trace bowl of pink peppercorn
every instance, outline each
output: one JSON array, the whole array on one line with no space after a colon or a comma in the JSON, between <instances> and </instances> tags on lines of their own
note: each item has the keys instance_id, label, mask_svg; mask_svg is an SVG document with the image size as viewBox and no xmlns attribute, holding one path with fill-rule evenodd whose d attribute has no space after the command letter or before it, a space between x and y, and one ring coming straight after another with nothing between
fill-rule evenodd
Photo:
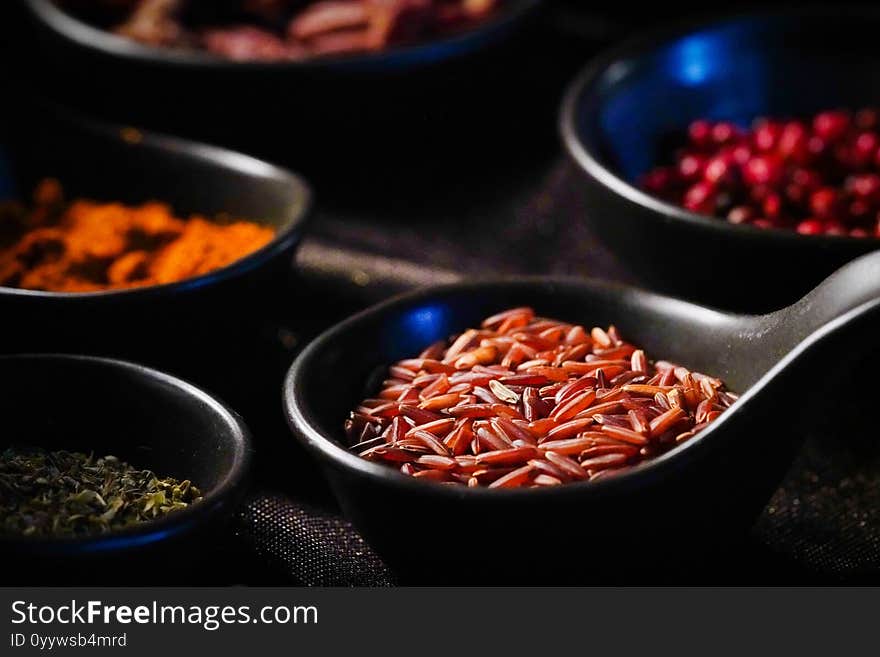
<instances>
[{"instance_id":1,"label":"bowl of pink peppercorn","mask_svg":"<svg viewBox=\"0 0 880 657\"><path fill-rule=\"evenodd\" d=\"M870 74L880 62L872 35L880 28L880 12L864 8L752 14L679 27L638 38L594 60L569 88L561 113L561 132L568 151L584 182L585 220L626 266L647 285L721 306L756 312L793 301L843 263L880 246L880 79Z\"/></svg>"}]
</instances>

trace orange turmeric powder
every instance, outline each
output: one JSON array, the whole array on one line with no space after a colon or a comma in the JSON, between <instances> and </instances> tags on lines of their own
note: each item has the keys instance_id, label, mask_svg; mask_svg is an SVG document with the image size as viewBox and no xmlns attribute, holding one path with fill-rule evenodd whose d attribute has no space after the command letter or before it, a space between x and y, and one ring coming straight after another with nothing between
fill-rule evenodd
<instances>
[{"instance_id":1,"label":"orange turmeric powder","mask_svg":"<svg viewBox=\"0 0 880 657\"><path fill-rule=\"evenodd\" d=\"M0 205L0 286L59 292L86 292L170 283L201 275L232 263L267 244L276 233L272 227L249 221L217 222L195 215L185 219L175 217L167 203L149 202L136 207L114 202L104 203L81 199L66 203L59 182L46 178L35 189L33 209L25 209L21 204L10 202Z\"/></svg>"}]
</instances>

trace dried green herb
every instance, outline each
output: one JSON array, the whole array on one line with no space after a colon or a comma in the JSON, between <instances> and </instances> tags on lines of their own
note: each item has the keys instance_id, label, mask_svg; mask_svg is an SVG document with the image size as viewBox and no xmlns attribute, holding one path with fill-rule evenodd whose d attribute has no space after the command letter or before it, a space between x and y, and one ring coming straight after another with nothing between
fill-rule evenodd
<instances>
[{"instance_id":1,"label":"dried green herb","mask_svg":"<svg viewBox=\"0 0 880 657\"><path fill-rule=\"evenodd\" d=\"M78 452L55 451L27 448L8 448L0 454L0 533L34 536L80 536L105 533L145 522L186 507L201 500L201 493L189 480L179 481L173 478L159 478L148 470L139 470L113 456L98 458Z\"/></svg>"}]
</instances>

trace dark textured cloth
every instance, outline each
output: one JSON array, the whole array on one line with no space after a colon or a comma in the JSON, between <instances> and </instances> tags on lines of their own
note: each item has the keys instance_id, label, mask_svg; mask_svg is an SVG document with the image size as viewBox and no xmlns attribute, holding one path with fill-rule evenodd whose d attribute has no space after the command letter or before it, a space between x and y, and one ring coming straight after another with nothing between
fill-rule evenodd
<instances>
[{"instance_id":1,"label":"dark textured cloth","mask_svg":"<svg viewBox=\"0 0 880 657\"><path fill-rule=\"evenodd\" d=\"M296 582L308 586L388 586L394 584L391 573L347 521L293 501L279 494L267 493L253 497L247 504L240 516L243 538L251 543L258 557L267 561L269 565Z\"/></svg>"},{"instance_id":2,"label":"dark textured cloth","mask_svg":"<svg viewBox=\"0 0 880 657\"><path fill-rule=\"evenodd\" d=\"M880 577L880 462L876 446L853 444L839 433L813 437L808 441L798 459L757 522L754 531L756 538L778 555L806 573L834 580L875 583ZM875 439L873 435L864 437L866 441Z\"/></svg>"}]
</instances>

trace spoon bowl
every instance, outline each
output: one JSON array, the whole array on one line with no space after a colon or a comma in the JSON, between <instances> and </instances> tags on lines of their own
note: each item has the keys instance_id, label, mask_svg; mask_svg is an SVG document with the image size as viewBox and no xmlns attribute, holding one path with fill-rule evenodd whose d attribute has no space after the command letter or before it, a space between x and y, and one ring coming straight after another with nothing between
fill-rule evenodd
<instances>
[{"instance_id":1,"label":"spoon bowl","mask_svg":"<svg viewBox=\"0 0 880 657\"><path fill-rule=\"evenodd\" d=\"M852 344L865 344L880 321L880 252L847 265L797 304L766 316L731 315L649 292L601 282L531 278L458 284L422 290L376 306L330 329L306 348L290 368L284 387L284 408L293 433L320 462L345 513L386 560L406 581L444 583L484 582L507 583L665 581L719 556L721 548L740 541L785 473L813 416L806 409L829 408L840 391L834 371L851 365L844 354L858 355ZM705 431L664 455L613 478L540 489L493 490L440 485L416 480L388 467L362 459L345 449L343 424L349 410L372 391L389 364L479 322L484 317L503 308L530 304L541 315L592 325L616 324L624 338L644 348L651 359L668 359L724 380L741 398Z\"/></svg>"}]
</instances>

